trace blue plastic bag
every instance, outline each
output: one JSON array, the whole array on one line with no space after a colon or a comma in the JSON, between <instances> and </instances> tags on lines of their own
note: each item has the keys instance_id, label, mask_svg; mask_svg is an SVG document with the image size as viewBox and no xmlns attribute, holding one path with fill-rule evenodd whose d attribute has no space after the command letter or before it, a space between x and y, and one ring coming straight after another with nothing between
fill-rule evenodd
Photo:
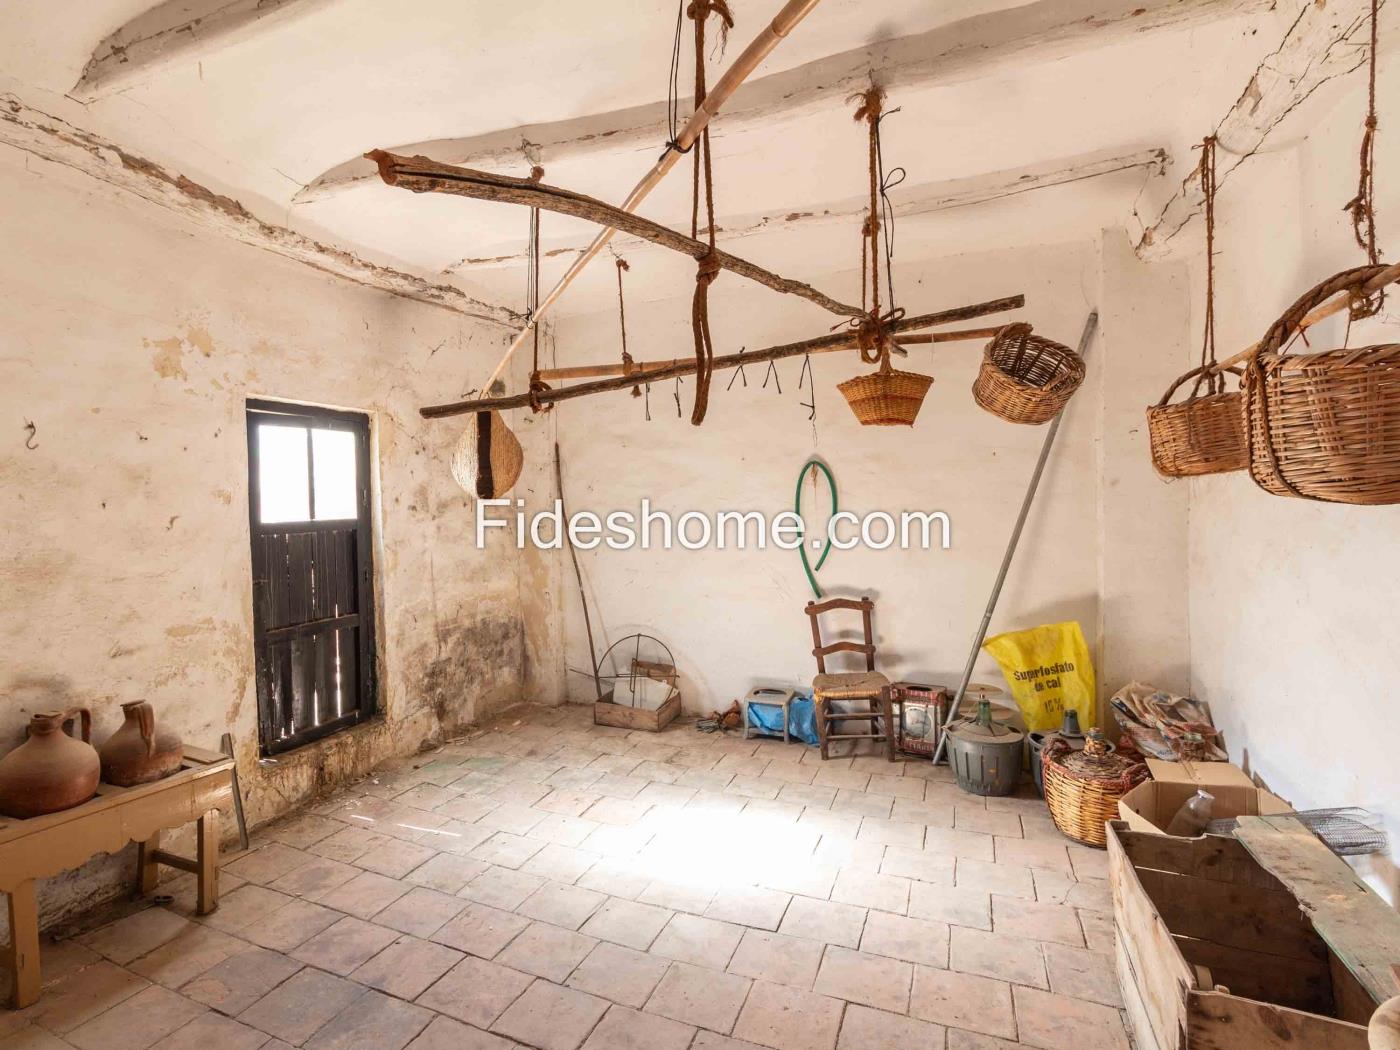
<instances>
[{"instance_id":1,"label":"blue plastic bag","mask_svg":"<svg viewBox=\"0 0 1400 1050\"><path fill-rule=\"evenodd\" d=\"M789 703L789 733L809 746L819 746L819 738L815 718L814 703L810 693L799 692Z\"/></svg>"}]
</instances>

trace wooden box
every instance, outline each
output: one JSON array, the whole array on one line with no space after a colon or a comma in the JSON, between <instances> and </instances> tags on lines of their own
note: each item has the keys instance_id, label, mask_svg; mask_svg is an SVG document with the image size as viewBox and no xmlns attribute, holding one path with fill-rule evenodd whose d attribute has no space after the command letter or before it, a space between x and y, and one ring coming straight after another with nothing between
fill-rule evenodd
<instances>
[{"instance_id":1,"label":"wooden box","mask_svg":"<svg viewBox=\"0 0 1400 1050\"><path fill-rule=\"evenodd\" d=\"M681 700L677 685L677 672L673 666L633 659L629 675L623 675L596 700L594 706L594 724L638 730L658 732L678 717L681 712ZM658 694L656 703L645 702L642 698L650 694ZM620 698L629 702L619 702Z\"/></svg>"},{"instance_id":2,"label":"wooden box","mask_svg":"<svg viewBox=\"0 0 1400 1050\"><path fill-rule=\"evenodd\" d=\"M1291 817L1241 817L1239 837L1207 836L1190 839L1132 830L1122 821L1109 822L1107 843L1114 908L1117 973L1138 1050L1368 1050L1366 1023L1378 1004L1391 994L1383 959L1400 959L1400 916L1358 881L1351 869Z\"/></svg>"}]
</instances>

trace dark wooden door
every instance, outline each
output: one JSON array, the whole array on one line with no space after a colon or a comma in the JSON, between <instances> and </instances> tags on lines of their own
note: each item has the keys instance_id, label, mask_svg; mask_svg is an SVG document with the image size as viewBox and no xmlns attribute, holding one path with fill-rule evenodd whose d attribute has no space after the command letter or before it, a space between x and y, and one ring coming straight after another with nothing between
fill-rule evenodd
<instances>
[{"instance_id":1,"label":"dark wooden door","mask_svg":"<svg viewBox=\"0 0 1400 1050\"><path fill-rule=\"evenodd\" d=\"M374 607L370 518L368 417L358 414L250 400L248 407L251 531L256 670L261 746L265 754L283 751L361 721L375 711Z\"/></svg>"}]
</instances>

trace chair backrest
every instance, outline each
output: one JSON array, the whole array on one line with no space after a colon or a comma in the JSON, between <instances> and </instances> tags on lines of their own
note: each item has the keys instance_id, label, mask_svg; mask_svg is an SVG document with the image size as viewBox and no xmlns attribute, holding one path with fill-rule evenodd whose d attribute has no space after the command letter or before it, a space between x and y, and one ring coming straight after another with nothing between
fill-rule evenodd
<instances>
[{"instance_id":1,"label":"chair backrest","mask_svg":"<svg viewBox=\"0 0 1400 1050\"><path fill-rule=\"evenodd\" d=\"M819 673L826 673L825 657L834 653L845 652L863 653L866 658L866 671L874 671L876 649L873 638L873 601L866 596L858 600L842 598L829 599L822 602L808 602L805 609L810 620L814 645L812 652L816 659ZM834 610L848 610L859 611L862 615L864 642L840 641L824 645L822 641L819 619L821 614Z\"/></svg>"}]
</instances>

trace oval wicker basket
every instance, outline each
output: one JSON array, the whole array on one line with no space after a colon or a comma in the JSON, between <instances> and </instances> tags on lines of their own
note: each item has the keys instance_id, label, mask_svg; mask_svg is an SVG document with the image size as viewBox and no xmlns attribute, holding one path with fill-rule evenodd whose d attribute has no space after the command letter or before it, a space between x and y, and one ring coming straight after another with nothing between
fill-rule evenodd
<instances>
[{"instance_id":1,"label":"oval wicker basket","mask_svg":"<svg viewBox=\"0 0 1400 1050\"><path fill-rule=\"evenodd\" d=\"M523 465L523 448L497 410L476 412L454 451L450 466L453 477L466 492L481 499L499 498L509 491L519 479Z\"/></svg>"},{"instance_id":2,"label":"oval wicker basket","mask_svg":"<svg viewBox=\"0 0 1400 1050\"><path fill-rule=\"evenodd\" d=\"M973 386L974 399L983 409L1009 422L1036 425L1048 422L1064 408L1085 377L1085 366L1079 355L1066 346L1032 334L1031 326L1023 322L1004 326L985 347L982 364Z\"/></svg>"},{"instance_id":3,"label":"oval wicker basket","mask_svg":"<svg viewBox=\"0 0 1400 1050\"><path fill-rule=\"evenodd\" d=\"M912 426L920 410L924 398L934 379L929 376L882 367L880 370L842 382L838 387L861 424L867 426Z\"/></svg>"},{"instance_id":4,"label":"oval wicker basket","mask_svg":"<svg viewBox=\"0 0 1400 1050\"><path fill-rule=\"evenodd\" d=\"M1259 486L1272 494L1353 505L1387 505L1400 503L1400 343L1293 355L1283 349L1310 310L1341 292L1354 293L1387 268L1379 265L1360 267L1334 275L1302 296L1269 330L1250 359L1242 382L1250 475Z\"/></svg>"},{"instance_id":5,"label":"oval wicker basket","mask_svg":"<svg viewBox=\"0 0 1400 1050\"><path fill-rule=\"evenodd\" d=\"M1083 751L1074 751L1062 740L1051 740L1042 753L1045 799L1055 825L1066 836L1080 843L1098 848L1106 847L1105 822L1118 817L1118 799L1150 776L1146 765L1118 753L1109 753L1101 730L1091 730Z\"/></svg>"},{"instance_id":6,"label":"oval wicker basket","mask_svg":"<svg viewBox=\"0 0 1400 1050\"><path fill-rule=\"evenodd\" d=\"M1245 470L1248 464L1248 453L1245 435L1242 394L1237 391L1209 393L1197 396L1206 366L1198 366L1176 380L1158 403L1146 410L1152 461L1158 472L1167 477L1189 477ZM1184 402L1171 404L1171 398L1182 385L1193 377L1198 381ZM1238 369L1230 369L1236 376L1240 374Z\"/></svg>"}]
</instances>

